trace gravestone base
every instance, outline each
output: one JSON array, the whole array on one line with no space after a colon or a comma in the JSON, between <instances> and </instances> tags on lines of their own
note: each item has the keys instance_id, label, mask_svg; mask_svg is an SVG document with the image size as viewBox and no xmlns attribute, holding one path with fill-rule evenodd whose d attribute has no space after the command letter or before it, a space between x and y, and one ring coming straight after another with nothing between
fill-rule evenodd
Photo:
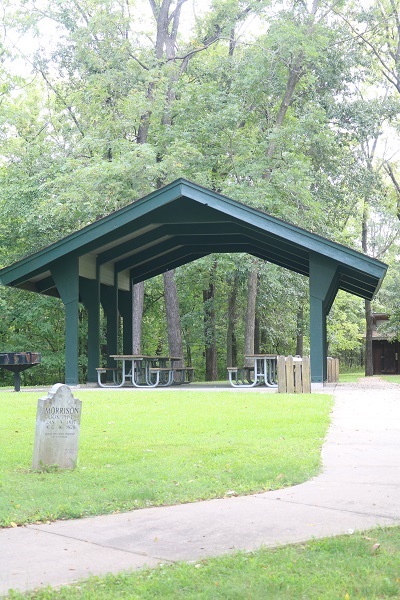
<instances>
[{"instance_id":1,"label":"gravestone base","mask_svg":"<svg viewBox=\"0 0 400 600\"><path fill-rule=\"evenodd\" d=\"M59 383L52 387L47 396L38 400L36 420L35 439L33 453L32 469L36 470L56 466L60 469L71 469L75 468L77 461L82 402L74 397L70 389L67 385Z\"/></svg>"}]
</instances>

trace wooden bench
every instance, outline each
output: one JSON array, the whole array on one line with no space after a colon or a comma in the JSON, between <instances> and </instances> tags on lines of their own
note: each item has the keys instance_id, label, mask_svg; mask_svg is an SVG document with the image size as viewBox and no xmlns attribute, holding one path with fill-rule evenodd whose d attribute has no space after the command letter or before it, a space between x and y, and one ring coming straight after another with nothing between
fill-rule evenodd
<instances>
[{"instance_id":1,"label":"wooden bench","mask_svg":"<svg viewBox=\"0 0 400 600\"><path fill-rule=\"evenodd\" d=\"M180 380L176 381L175 377L173 383L178 385L191 383L193 381L194 373L194 367L175 367L177 368L173 368L174 374L176 373L180 375Z\"/></svg>"},{"instance_id":2,"label":"wooden bench","mask_svg":"<svg viewBox=\"0 0 400 600\"><path fill-rule=\"evenodd\" d=\"M234 387L238 387L242 385L246 385L253 384L251 377L251 371L255 371L253 367L243 366L245 367L227 367L228 374L229 378L229 383ZM234 376L235 381L232 380Z\"/></svg>"},{"instance_id":3,"label":"wooden bench","mask_svg":"<svg viewBox=\"0 0 400 600\"><path fill-rule=\"evenodd\" d=\"M150 367L149 370L150 375L155 374L158 379L156 385L166 387L166 386L187 384L193 382L194 368L192 367ZM174 379L176 374L179 374L179 380ZM168 377L163 377L164 374Z\"/></svg>"},{"instance_id":4,"label":"wooden bench","mask_svg":"<svg viewBox=\"0 0 400 600\"><path fill-rule=\"evenodd\" d=\"M172 385L173 381L173 369L170 367L150 367L149 370L150 375L156 375L156 381L152 384L150 381L146 382L150 385L159 386L167 386ZM167 376L165 379L165 375Z\"/></svg>"},{"instance_id":5,"label":"wooden bench","mask_svg":"<svg viewBox=\"0 0 400 600\"><path fill-rule=\"evenodd\" d=\"M114 386L112 387L119 385L117 378L117 374L118 368L116 367L98 367L100 368L96 368L98 380L98 385L101 387L109 387ZM106 373L108 372L112 372L113 378L113 384L106 385L101 382L101 375Z\"/></svg>"}]
</instances>

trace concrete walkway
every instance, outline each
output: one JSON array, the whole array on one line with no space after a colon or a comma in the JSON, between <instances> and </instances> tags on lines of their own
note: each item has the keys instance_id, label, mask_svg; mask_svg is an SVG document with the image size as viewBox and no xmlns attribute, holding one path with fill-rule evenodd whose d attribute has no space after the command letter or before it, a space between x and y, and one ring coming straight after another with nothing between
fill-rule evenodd
<instances>
[{"instance_id":1,"label":"concrete walkway","mask_svg":"<svg viewBox=\"0 0 400 600\"><path fill-rule=\"evenodd\" d=\"M97 575L182 560L196 560L241 549L252 550L264 545L273 546L351 532L376 526L400 524L400 387L374 378L364 384L337 385L334 389L336 399L332 424L322 453L324 468L319 476L299 486L245 497L235 497L175 506L137 510L129 513L0 530L0 595L5 595L10 588L23 591L42 586L67 584L93 574Z\"/></svg>"}]
</instances>

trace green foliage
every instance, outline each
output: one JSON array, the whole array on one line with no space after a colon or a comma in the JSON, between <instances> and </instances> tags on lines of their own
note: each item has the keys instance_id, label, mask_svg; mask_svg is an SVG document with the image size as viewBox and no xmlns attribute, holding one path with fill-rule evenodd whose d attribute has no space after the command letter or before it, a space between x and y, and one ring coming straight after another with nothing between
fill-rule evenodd
<instances>
[{"instance_id":1,"label":"green foliage","mask_svg":"<svg viewBox=\"0 0 400 600\"><path fill-rule=\"evenodd\" d=\"M39 365L25 371L21 374L22 385L48 385L57 382L64 381L64 368L65 354L64 309L60 300L20 291L0 288L0 309L2 313L2 319L0 323L0 352L14 352L29 351L41 353L43 362ZM84 311L81 307L79 336L80 352L80 380L86 380L87 364L87 320L84 316ZM0 385L13 385L13 374L0 368Z\"/></svg>"},{"instance_id":2,"label":"green foliage","mask_svg":"<svg viewBox=\"0 0 400 600\"><path fill-rule=\"evenodd\" d=\"M371 164L373 140L390 126L398 126L399 98L381 90L376 56L386 56L393 72L390 48L397 35L394 5L385 1L366 9L347 2L336 3L334 12L321 6L314 20L304 2L272 3L268 1L214 0L190 26L182 23L174 48L156 50L154 21L138 18L139 6L129 0L123 3L112 0L50 1L23 0L4 4L3 24L33 41L48 38L48 25L55 34L52 43L39 44L35 52L26 51L35 77L24 80L12 74L12 61L18 52L4 41L0 51L7 61L2 62L0 108L0 243L2 267L137 199L180 175L293 223L360 249L362 214L366 201L369 207L368 251L383 259L396 232L393 225L399 201L381 161ZM23 376L30 380L61 377L63 344L60 307L53 302L10 294L0 298L5 313L0 337L4 348L38 345L44 356L44 365ZM307 305L306 285L302 279L268 264L261 268L258 309L263 350L289 353L295 350L298 309ZM204 331L202 293L207 280L209 259L177 270L182 326L187 351L200 377L204 368ZM220 377L225 375L226 317L233 272L241 272L237 303L240 316L246 311L246 278L248 259L241 255L218 258L215 305ZM333 353L356 355L360 346L361 317L350 303L338 301L330 318L330 348ZM168 347L160 279L147 283L142 345L150 352ZM282 122L277 121L295 64L300 73ZM356 23L368 23L368 52L360 37L352 35ZM396 303L390 284L381 295L395 319ZM244 318L238 318L235 331L240 355L244 342ZM81 333L81 373L84 378L84 329ZM261 30L248 28L256 15ZM21 320L18 332L13 324L15 315ZM144 127L147 135L138 139ZM151 15L150 4L143 4Z\"/></svg>"},{"instance_id":3,"label":"green foliage","mask_svg":"<svg viewBox=\"0 0 400 600\"><path fill-rule=\"evenodd\" d=\"M363 346L363 335L365 335L364 304L362 300L345 292L339 291L336 298L328 319L328 355L343 358L346 363L350 357L361 353Z\"/></svg>"},{"instance_id":4,"label":"green foliage","mask_svg":"<svg viewBox=\"0 0 400 600\"><path fill-rule=\"evenodd\" d=\"M56 473L59 471L59 467L57 464L51 465L44 465L41 460L40 463L40 468L36 470L38 471L36 472L43 473Z\"/></svg>"}]
</instances>

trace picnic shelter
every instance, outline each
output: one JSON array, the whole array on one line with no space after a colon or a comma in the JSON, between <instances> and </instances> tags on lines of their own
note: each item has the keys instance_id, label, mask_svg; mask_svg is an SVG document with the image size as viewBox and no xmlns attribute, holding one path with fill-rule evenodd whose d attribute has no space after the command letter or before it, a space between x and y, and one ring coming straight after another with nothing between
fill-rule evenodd
<instances>
[{"instance_id":1,"label":"picnic shelter","mask_svg":"<svg viewBox=\"0 0 400 600\"><path fill-rule=\"evenodd\" d=\"M65 382L69 385L78 385L78 306L81 301L88 311L88 382L97 382L96 369L99 365L100 343L100 306L104 310L107 320L107 354L118 354L118 323L121 316L123 324L123 352L132 353L132 285L212 253L246 253L309 277L310 303L310 349L312 382L326 381L326 319L339 288L369 301L376 295L388 266L368 256L186 180L180 178L166 186L18 261L0 271L0 284L61 298L65 308L66 333Z\"/></svg>"}]
</instances>

